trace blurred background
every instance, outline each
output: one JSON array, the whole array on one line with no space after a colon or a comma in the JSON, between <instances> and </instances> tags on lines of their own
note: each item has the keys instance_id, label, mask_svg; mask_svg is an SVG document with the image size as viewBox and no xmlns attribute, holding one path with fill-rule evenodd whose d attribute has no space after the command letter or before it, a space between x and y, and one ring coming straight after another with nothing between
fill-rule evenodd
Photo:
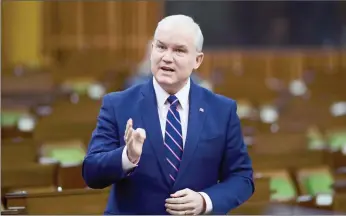
<instances>
[{"instance_id":1,"label":"blurred background","mask_svg":"<svg viewBox=\"0 0 346 216\"><path fill-rule=\"evenodd\" d=\"M200 25L205 37L204 51L205 58L201 68L193 73L193 79L206 88L237 100L244 137L252 159L255 172L256 191L251 200L229 214L287 214L329 214L346 213L346 22L346 2L339 1L277 1L257 2L243 1L2 1L1 22L2 37L1 74L1 214L102 214L106 204L109 189L97 190L87 189L81 175L81 165L100 107L100 100L105 93L122 90L145 81L151 76L149 58L151 40L158 21L165 16L180 13L192 16Z\"/></svg>"}]
</instances>

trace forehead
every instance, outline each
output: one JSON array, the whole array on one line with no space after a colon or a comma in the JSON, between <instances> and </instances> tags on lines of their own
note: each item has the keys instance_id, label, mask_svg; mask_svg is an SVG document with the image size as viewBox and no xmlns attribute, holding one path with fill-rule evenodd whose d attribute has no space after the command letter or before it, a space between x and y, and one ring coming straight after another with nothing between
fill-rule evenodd
<instances>
[{"instance_id":1,"label":"forehead","mask_svg":"<svg viewBox=\"0 0 346 216\"><path fill-rule=\"evenodd\" d=\"M194 39L195 41L195 35L193 31L192 30L185 27L175 26L159 26L156 32L155 39L157 41L159 41L167 45L172 46L185 46L188 48L194 48L195 46Z\"/></svg>"}]
</instances>

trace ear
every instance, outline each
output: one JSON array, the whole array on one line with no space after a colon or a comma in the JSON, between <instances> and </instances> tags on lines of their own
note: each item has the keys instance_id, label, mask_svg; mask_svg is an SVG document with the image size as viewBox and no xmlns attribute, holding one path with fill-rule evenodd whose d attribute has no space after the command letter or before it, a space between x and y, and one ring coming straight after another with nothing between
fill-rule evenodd
<instances>
[{"instance_id":1,"label":"ear","mask_svg":"<svg viewBox=\"0 0 346 216\"><path fill-rule=\"evenodd\" d=\"M200 66L202 63L204 58L204 54L203 52L199 52L196 57L195 66L194 65L194 70L197 70Z\"/></svg>"}]
</instances>

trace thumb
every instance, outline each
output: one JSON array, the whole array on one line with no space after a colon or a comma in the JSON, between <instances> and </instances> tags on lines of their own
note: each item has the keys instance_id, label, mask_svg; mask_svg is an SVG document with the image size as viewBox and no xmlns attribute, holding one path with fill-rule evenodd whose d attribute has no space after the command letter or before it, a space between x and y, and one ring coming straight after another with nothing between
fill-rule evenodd
<instances>
[{"instance_id":1,"label":"thumb","mask_svg":"<svg viewBox=\"0 0 346 216\"><path fill-rule=\"evenodd\" d=\"M173 194L171 194L171 197L175 198L185 196L188 194L188 189L182 189L184 190L180 190L176 192Z\"/></svg>"}]
</instances>

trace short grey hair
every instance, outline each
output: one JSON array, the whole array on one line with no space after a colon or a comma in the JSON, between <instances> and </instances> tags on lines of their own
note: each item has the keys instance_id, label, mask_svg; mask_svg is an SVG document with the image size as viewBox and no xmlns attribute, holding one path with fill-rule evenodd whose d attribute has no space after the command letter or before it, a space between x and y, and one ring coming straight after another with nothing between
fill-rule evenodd
<instances>
[{"instance_id":1,"label":"short grey hair","mask_svg":"<svg viewBox=\"0 0 346 216\"><path fill-rule=\"evenodd\" d=\"M179 15L174 15L168 16L164 18L159 22L155 31L155 36L159 27L159 26L169 24L179 24L191 27L195 30L195 42L196 50L199 52L201 52L203 47L204 38L201 30L199 25L190 17L185 15L177 14Z\"/></svg>"}]
</instances>

